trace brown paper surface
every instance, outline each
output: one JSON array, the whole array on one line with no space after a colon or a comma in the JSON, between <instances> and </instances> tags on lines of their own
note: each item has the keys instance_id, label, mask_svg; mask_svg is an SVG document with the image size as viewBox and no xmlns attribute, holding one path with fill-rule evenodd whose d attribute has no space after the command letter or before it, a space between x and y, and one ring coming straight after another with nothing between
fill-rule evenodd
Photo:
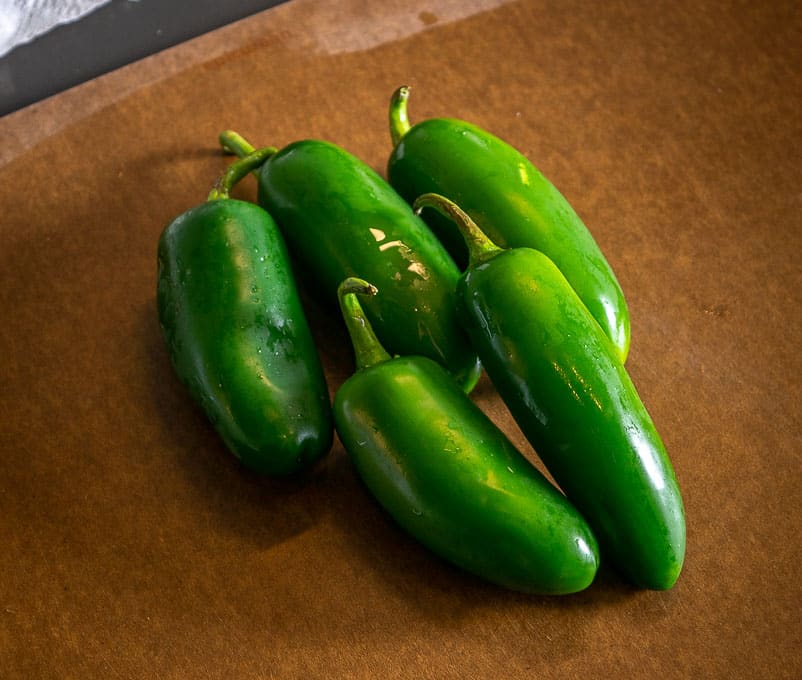
<instances>
[{"instance_id":1,"label":"brown paper surface","mask_svg":"<svg viewBox=\"0 0 802 680\"><path fill-rule=\"evenodd\" d=\"M796 678L802 676L800 586L802 345L802 16L793 2L756 3L388 2L329 3L295 0L0 119L0 245L0 675L4 678L522 678L615 677ZM526 596L489 585L446 564L401 532L366 493L340 444L306 479L264 480L244 471L225 449L172 374L155 313L155 244L165 223L200 201L228 162L215 145L218 132L232 126L260 146L316 136L340 144L383 173L390 147L385 108L393 88L412 84L411 117L450 116L468 119L516 145L551 179L583 217L615 270L629 302L633 326L629 370L670 451L687 506L688 546L685 568L674 590L636 591L605 566L587 592L564 598ZM311 303L310 314L332 393L352 371L351 351L335 316ZM486 379L473 396L526 454L535 457ZM245 180L235 195L254 199L254 183Z\"/></svg>"}]
</instances>

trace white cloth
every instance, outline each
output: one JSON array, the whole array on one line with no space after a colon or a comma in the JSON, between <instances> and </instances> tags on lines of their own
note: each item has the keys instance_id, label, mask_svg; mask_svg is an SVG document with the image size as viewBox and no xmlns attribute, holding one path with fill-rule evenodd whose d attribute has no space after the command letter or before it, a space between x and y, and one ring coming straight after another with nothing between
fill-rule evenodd
<instances>
[{"instance_id":1,"label":"white cloth","mask_svg":"<svg viewBox=\"0 0 802 680\"><path fill-rule=\"evenodd\" d=\"M76 20L100 6L106 3L110 0L0 0L0 58L18 45L28 42L58 25Z\"/></svg>"}]
</instances>

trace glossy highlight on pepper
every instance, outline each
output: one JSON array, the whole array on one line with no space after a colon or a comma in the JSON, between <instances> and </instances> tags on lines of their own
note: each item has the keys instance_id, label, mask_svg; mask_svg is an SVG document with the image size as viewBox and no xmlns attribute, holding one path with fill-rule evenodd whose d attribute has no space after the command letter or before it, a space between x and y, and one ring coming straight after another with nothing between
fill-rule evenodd
<instances>
[{"instance_id":1,"label":"glossy highlight on pepper","mask_svg":"<svg viewBox=\"0 0 802 680\"><path fill-rule=\"evenodd\" d=\"M208 417L227 447L243 464L258 473L284 475L307 469L330 449L334 434L329 396L324 374L301 303L283 240L274 221L260 206L229 198L229 187L264 161L272 150L259 150L231 166L216 184L207 201L185 212L166 227L159 240L157 303L160 326L176 373Z\"/></svg>"},{"instance_id":2,"label":"glossy highlight on pepper","mask_svg":"<svg viewBox=\"0 0 802 680\"><path fill-rule=\"evenodd\" d=\"M382 292L362 279L348 278L339 288L342 313L352 338L358 370L336 392L333 409L337 433L369 491L404 530L435 553L454 564L493 583L524 592L548 594L569 594L585 589L593 580L600 564L596 539L582 516L513 445L436 362L421 356L391 357L379 343L357 297L380 296Z\"/></svg>"},{"instance_id":3,"label":"glossy highlight on pepper","mask_svg":"<svg viewBox=\"0 0 802 680\"><path fill-rule=\"evenodd\" d=\"M424 355L443 364L466 391L473 389L482 369L454 313L454 291L459 272L451 257L411 208L374 170L345 150L327 141L305 140L292 143L270 156L258 171L258 201L277 221L294 259L321 299L336 305L336 290L342 280L355 274L369 279L383 290L383 295L365 302L365 310L379 338L392 353ZM240 155L251 152L252 146L237 133L228 130L220 135L221 146Z\"/></svg>"},{"instance_id":4,"label":"glossy highlight on pepper","mask_svg":"<svg viewBox=\"0 0 802 680\"><path fill-rule=\"evenodd\" d=\"M430 207L455 221L464 235L470 251L470 263L456 289L460 318L490 378L521 429L559 486L585 517L598 539L602 555L638 586L664 590L675 585L685 556L685 516L681 494L671 462L656 428L626 370L604 334L556 265L542 253L529 248L501 249L491 242L465 212L443 196L428 194L415 201L416 208Z\"/></svg>"},{"instance_id":5,"label":"glossy highlight on pepper","mask_svg":"<svg viewBox=\"0 0 802 680\"><path fill-rule=\"evenodd\" d=\"M457 119L431 118L410 126L407 113L409 87L400 87L392 96L389 113L390 130L394 148L388 160L387 173L390 184L410 203L425 192L441 194L458 204L493 242L503 247L530 247L541 251L556 264L610 340L622 362L626 360L630 343L630 318L624 295L613 271L590 232L567 200L524 155L502 140L472 124ZM453 224L428 210L423 216L460 264L465 264L465 248Z\"/></svg>"}]
</instances>

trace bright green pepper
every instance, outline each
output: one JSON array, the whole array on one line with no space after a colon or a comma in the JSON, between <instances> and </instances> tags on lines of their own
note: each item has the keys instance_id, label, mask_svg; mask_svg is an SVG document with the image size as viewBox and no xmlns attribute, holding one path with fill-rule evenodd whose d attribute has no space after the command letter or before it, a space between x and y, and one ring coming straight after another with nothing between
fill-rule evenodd
<instances>
[{"instance_id":1,"label":"bright green pepper","mask_svg":"<svg viewBox=\"0 0 802 680\"><path fill-rule=\"evenodd\" d=\"M493 245L464 211L445 198L430 194L418 198L416 209L429 206L452 218L465 235L471 260L456 289L460 317L492 381L522 431L560 487L588 521L598 539L603 559L609 559L635 583L651 589L668 589L675 583L683 564L685 549L685 517L679 487L665 447L627 372L602 331L555 264L541 252L528 248L502 249Z\"/></svg>"},{"instance_id":2,"label":"bright green pepper","mask_svg":"<svg viewBox=\"0 0 802 680\"><path fill-rule=\"evenodd\" d=\"M270 156L258 172L258 200L276 220L284 235L292 255L316 286L316 292L335 306L337 286L347 277L359 275L382 287L383 295L366 303L366 311L380 339L393 353L425 355L445 365L466 391L470 391L480 376L481 367L456 319L454 309L454 289L460 272L448 253L405 201L369 166L336 145L324 141L306 140L293 143ZM240 155L251 151L251 145L234 132L228 131L219 136L222 146Z\"/></svg>"},{"instance_id":3,"label":"bright green pepper","mask_svg":"<svg viewBox=\"0 0 802 680\"><path fill-rule=\"evenodd\" d=\"M166 227L159 240L157 305L160 323L173 366L195 401L201 406L231 452L248 467L260 473L285 474L296 472L312 464L330 449L333 435L330 401L322 367L298 296L285 245L275 223L263 209L248 202L227 198L230 185L265 160L266 152L260 151L231 166L205 202L184 213Z\"/></svg>"},{"instance_id":4,"label":"bright green pepper","mask_svg":"<svg viewBox=\"0 0 802 680\"><path fill-rule=\"evenodd\" d=\"M453 381L440 365L424 357L390 357L377 340L355 295L376 293L376 289L360 279L351 278L340 286L341 308L355 347L357 370L340 388L334 398L334 416L337 433L369 490L400 526L432 551L460 567L497 584L525 592L564 594L582 590L592 582L599 564L596 540L582 517Z\"/></svg>"},{"instance_id":5,"label":"bright green pepper","mask_svg":"<svg viewBox=\"0 0 802 680\"><path fill-rule=\"evenodd\" d=\"M429 119L410 127L406 110L409 88L402 87L393 94L390 109L390 124L394 147L388 163L387 175L392 186L411 203L420 195L431 192L443 195L458 204L494 242L503 247L530 247L541 251L557 265L612 342L622 362L626 360L630 342L630 322L626 301L612 269L589 231L563 195L542 175L526 157L505 142L470 123L451 119ZM464 264L464 245L452 225L435 214L426 214L426 220L447 246L460 264Z\"/></svg>"}]
</instances>

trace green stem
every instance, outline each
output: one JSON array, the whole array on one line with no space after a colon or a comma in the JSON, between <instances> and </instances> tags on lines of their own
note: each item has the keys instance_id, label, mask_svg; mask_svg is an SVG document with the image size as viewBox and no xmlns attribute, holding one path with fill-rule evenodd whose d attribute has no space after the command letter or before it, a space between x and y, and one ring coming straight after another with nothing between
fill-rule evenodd
<instances>
[{"instance_id":1,"label":"green stem","mask_svg":"<svg viewBox=\"0 0 802 680\"><path fill-rule=\"evenodd\" d=\"M393 145L395 147L409 130L411 126L409 122L407 111L407 103L410 92L410 86L400 86L393 94L390 101L389 116L390 132Z\"/></svg>"},{"instance_id":2,"label":"green stem","mask_svg":"<svg viewBox=\"0 0 802 680\"><path fill-rule=\"evenodd\" d=\"M236 132L232 130L226 130L219 134L219 142L222 148L228 152L236 155L241 158L247 156L255 150L253 146L244 138Z\"/></svg>"},{"instance_id":3,"label":"green stem","mask_svg":"<svg viewBox=\"0 0 802 680\"><path fill-rule=\"evenodd\" d=\"M356 277L348 277L338 286L338 295L341 311L354 348L357 370L385 361L391 358L377 338L367 317L358 299L357 295L375 295L378 291L376 287L364 280Z\"/></svg>"},{"instance_id":4,"label":"green stem","mask_svg":"<svg viewBox=\"0 0 802 680\"><path fill-rule=\"evenodd\" d=\"M483 232L467 213L462 210L456 203L436 193L426 193L417 198L412 207L418 215L426 207L432 208L453 221L459 229L468 249L469 255L469 266L474 266L502 250Z\"/></svg>"},{"instance_id":5,"label":"green stem","mask_svg":"<svg viewBox=\"0 0 802 680\"><path fill-rule=\"evenodd\" d=\"M265 147L249 154L230 165L224 174L220 176L207 198L208 201L221 200L228 199L231 190L245 175L259 167L271 156L277 152L276 148L272 147Z\"/></svg>"}]
</instances>

